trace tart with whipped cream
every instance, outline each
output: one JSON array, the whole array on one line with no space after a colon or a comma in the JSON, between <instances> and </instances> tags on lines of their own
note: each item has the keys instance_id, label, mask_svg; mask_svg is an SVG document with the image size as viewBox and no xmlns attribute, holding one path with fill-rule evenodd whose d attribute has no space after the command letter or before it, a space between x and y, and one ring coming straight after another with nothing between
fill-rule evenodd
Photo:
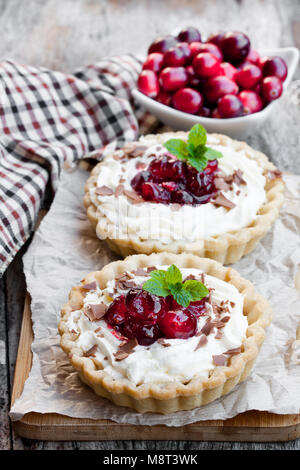
<instances>
[{"instance_id":1,"label":"tart with whipped cream","mask_svg":"<svg viewBox=\"0 0 300 470\"><path fill-rule=\"evenodd\" d=\"M107 398L118 405L132 408L140 412L168 413L195 408L210 402L229 392L249 375L264 338L265 330L271 320L272 314L269 304L255 290L252 284L240 276L236 271L213 260L186 254L155 253L151 255L134 255L107 265L100 271L90 273L70 291L69 300L62 310L59 326L61 345L84 383L88 384L99 395Z\"/></svg>"},{"instance_id":2,"label":"tart with whipped cream","mask_svg":"<svg viewBox=\"0 0 300 470\"><path fill-rule=\"evenodd\" d=\"M103 161L96 165L86 183L84 202L88 217L95 228L98 238L106 240L112 249L123 256L135 253L169 252L180 253L185 252L214 259L224 264L235 262L253 249L270 228L278 215L283 199L283 182L281 174L265 155L249 147L246 143L233 140L223 135L207 134L202 126L196 124L189 133L180 132L146 136L106 156Z\"/></svg>"}]
</instances>

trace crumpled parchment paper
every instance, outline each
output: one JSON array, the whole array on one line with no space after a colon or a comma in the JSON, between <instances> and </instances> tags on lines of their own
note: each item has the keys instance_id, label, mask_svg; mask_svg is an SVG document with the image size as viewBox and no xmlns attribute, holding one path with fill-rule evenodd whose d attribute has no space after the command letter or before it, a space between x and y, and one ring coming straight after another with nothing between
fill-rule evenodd
<instances>
[{"instance_id":1,"label":"crumpled parchment paper","mask_svg":"<svg viewBox=\"0 0 300 470\"><path fill-rule=\"evenodd\" d=\"M285 203L279 219L256 249L234 266L244 277L252 281L259 292L269 300L273 308L274 317L251 375L244 383L237 385L231 393L206 406L190 411L178 412L167 416L156 414L141 414L114 405L105 399L97 397L91 389L82 384L59 345L60 339L57 328L61 307L67 300L69 290L89 272L100 268L116 258L103 241L98 240L88 220L82 202L84 185L89 173L81 168L71 173L64 173L56 196L49 212L43 220L24 258L24 267L28 289L32 298L31 307L34 333L32 369L21 396L14 404L10 413L12 420L19 420L27 412L50 413L54 412L76 418L109 419L117 422L148 425L163 424L170 426L180 426L201 420L229 418L247 410L264 410L281 414L300 413L300 356L297 351L296 331L300 321L300 293L294 287L300 265L300 176L286 174L285 179L287 187Z\"/></svg>"}]
</instances>

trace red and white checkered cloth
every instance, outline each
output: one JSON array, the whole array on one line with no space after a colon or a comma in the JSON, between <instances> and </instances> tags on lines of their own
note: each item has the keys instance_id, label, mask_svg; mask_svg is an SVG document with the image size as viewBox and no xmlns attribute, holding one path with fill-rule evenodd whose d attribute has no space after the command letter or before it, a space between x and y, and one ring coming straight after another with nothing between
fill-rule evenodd
<instances>
[{"instance_id":1,"label":"red and white checkered cloth","mask_svg":"<svg viewBox=\"0 0 300 470\"><path fill-rule=\"evenodd\" d=\"M86 157L95 150L104 150L107 145L115 141L117 147L137 137L140 128L141 133L147 132L149 126L153 125L153 118L134 107L130 91L134 88L141 65L140 60L133 56L128 55L108 59L83 68L71 75L38 67L18 64L12 61L0 62L0 251L0 276L4 272L9 263L31 234L49 181L54 193L57 187L61 171L64 165L73 166L78 160Z\"/></svg>"}]
</instances>

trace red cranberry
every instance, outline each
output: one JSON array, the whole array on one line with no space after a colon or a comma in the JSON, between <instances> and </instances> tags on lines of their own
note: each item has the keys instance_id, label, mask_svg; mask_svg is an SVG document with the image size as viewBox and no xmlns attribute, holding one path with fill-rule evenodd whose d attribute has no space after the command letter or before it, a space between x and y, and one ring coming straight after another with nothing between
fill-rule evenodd
<instances>
[{"instance_id":1,"label":"red cranberry","mask_svg":"<svg viewBox=\"0 0 300 470\"><path fill-rule=\"evenodd\" d=\"M170 192L172 192L178 189L178 184L176 182L172 181L167 181L162 183L162 186Z\"/></svg>"},{"instance_id":2,"label":"red cranberry","mask_svg":"<svg viewBox=\"0 0 300 470\"><path fill-rule=\"evenodd\" d=\"M155 73L151 70L143 70L139 76L138 79L138 88L140 92L151 98L155 98L157 95L159 91L159 85L157 77Z\"/></svg>"},{"instance_id":3,"label":"red cranberry","mask_svg":"<svg viewBox=\"0 0 300 470\"><path fill-rule=\"evenodd\" d=\"M250 89L256 85L262 78L262 74L261 69L257 66L253 64L249 65L247 65L242 68L237 74L236 80L239 85L244 88L249 89Z\"/></svg>"},{"instance_id":4,"label":"red cranberry","mask_svg":"<svg viewBox=\"0 0 300 470\"><path fill-rule=\"evenodd\" d=\"M156 183L147 182L142 184L141 189L141 193L143 198L147 201L154 201L158 203L169 203L170 201L170 193L160 185Z\"/></svg>"},{"instance_id":5,"label":"red cranberry","mask_svg":"<svg viewBox=\"0 0 300 470\"><path fill-rule=\"evenodd\" d=\"M182 42L186 42L190 43L196 41L202 42L201 41L201 35L198 29L194 27L188 27L180 31L180 32L177 37L178 40Z\"/></svg>"},{"instance_id":6,"label":"red cranberry","mask_svg":"<svg viewBox=\"0 0 300 470\"><path fill-rule=\"evenodd\" d=\"M169 91L175 90L182 87L186 85L188 81L188 76L186 71L184 67L166 67L160 74L159 78L161 83L164 90Z\"/></svg>"},{"instance_id":7,"label":"red cranberry","mask_svg":"<svg viewBox=\"0 0 300 470\"><path fill-rule=\"evenodd\" d=\"M180 189L173 192L172 191L171 199L173 203L184 204L193 204L194 200L192 195L188 192Z\"/></svg>"},{"instance_id":8,"label":"red cranberry","mask_svg":"<svg viewBox=\"0 0 300 470\"><path fill-rule=\"evenodd\" d=\"M218 77L213 77L208 80L205 85L203 92L205 97L209 102L213 103L217 101L220 97L226 94L237 94L239 90L237 84L232 80L224 76L216 76Z\"/></svg>"},{"instance_id":9,"label":"red cranberry","mask_svg":"<svg viewBox=\"0 0 300 470\"><path fill-rule=\"evenodd\" d=\"M210 108L205 106L201 106L203 107L199 110L198 115L204 117L209 117L211 112Z\"/></svg>"},{"instance_id":10,"label":"red cranberry","mask_svg":"<svg viewBox=\"0 0 300 470\"><path fill-rule=\"evenodd\" d=\"M173 104L175 108L179 110L187 113L194 114L198 112L202 105L203 101L202 95L198 91L191 88L182 88L177 90L173 97Z\"/></svg>"},{"instance_id":11,"label":"red cranberry","mask_svg":"<svg viewBox=\"0 0 300 470\"><path fill-rule=\"evenodd\" d=\"M165 52L170 48L176 45L177 41L173 36L169 35L167 35L167 36L156 39L150 46L148 50L148 54L150 54L154 52L164 53Z\"/></svg>"},{"instance_id":12,"label":"red cranberry","mask_svg":"<svg viewBox=\"0 0 300 470\"><path fill-rule=\"evenodd\" d=\"M107 312L106 310L105 318L107 322L111 325L120 325L124 323L126 319L127 315L127 308L125 302L125 296L121 295L112 302L109 306Z\"/></svg>"},{"instance_id":13,"label":"red cranberry","mask_svg":"<svg viewBox=\"0 0 300 470\"><path fill-rule=\"evenodd\" d=\"M227 62L224 62L220 64L220 68L223 75L230 79L234 81L236 81L236 79L238 72L236 68L234 66Z\"/></svg>"},{"instance_id":14,"label":"red cranberry","mask_svg":"<svg viewBox=\"0 0 300 470\"><path fill-rule=\"evenodd\" d=\"M250 49L250 51L246 59L248 61L255 64L255 65L259 65L259 61L260 57L259 53L255 50L254 49Z\"/></svg>"},{"instance_id":15,"label":"red cranberry","mask_svg":"<svg viewBox=\"0 0 300 470\"><path fill-rule=\"evenodd\" d=\"M131 181L131 185L135 191L139 192L141 189L142 184L148 181L149 181L150 177L151 176L149 171L141 171L135 175Z\"/></svg>"},{"instance_id":16,"label":"red cranberry","mask_svg":"<svg viewBox=\"0 0 300 470\"><path fill-rule=\"evenodd\" d=\"M161 330L166 338L171 338L186 339L190 337L195 335L197 328L197 321L195 316L190 312L186 309L182 309L173 311L171 310L165 312L159 319L159 325Z\"/></svg>"},{"instance_id":17,"label":"red cranberry","mask_svg":"<svg viewBox=\"0 0 300 470\"><path fill-rule=\"evenodd\" d=\"M223 55L219 47L216 45L212 43L193 43L190 45L191 49L198 49L198 53L207 52L211 53L212 54L218 58L221 62L223 59ZM199 46L193 46L193 44L197 44Z\"/></svg>"},{"instance_id":18,"label":"red cranberry","mask_svg":"<svg viewBox=\"0 0 300 470\"><path fill-rule=\"evenodd\" d=\"M248 90L244 90L238 94L239 99L240 99L243 104L244 110L244 114L251 114L257 112L261 110L263 106L263 103L261 97L254 91Z\"/></svg>"},{"instance_id":19,"label":"red cranberry","mask_svg":"<svg viewBox=\"0 0 300 470\"><path fill-rule=\"evenodd\" d=\"M189 307L188 305L188 310L194 314L197 318L207 313L205 304L207 300L207 298L204 298L199 301L190 302Z\"/></svg>"},{"instance_id":20,"label":"red cranberry","mask_svg":"<svg viewBox=\"0 0 300 470\"><path fill-rule=\"evenodd\" d=\"M136 321L143 322L156 322L158 313L162 310L162 305L159 297L155 296L148 292L140 289L130 289L126 295L125 303L129 314L131 318L132 316Z\"/></svg>"},{"instance_id":21,"label":"red cranberry","mask_svg":"<svg viewBox=\"0 0 300 470\"><path fill-rule=\"evenodd\" d=\"M192 52L190 46L187 42L179 42L176 47L183 52L185 58L185 62L188 63L192 57Z\"/></svg>"},{"instance_id":22,"label":"red cranberry","mask_svg":"<svg viewBox=\"0 0 300 470\"><path fill-rule=\"evenodd\" d=\"M204 173L207 174L211 174L216 172L218 168L218 160L210 160L210 162L209 160L205 169L204 168Z\"/></svg>"},{"instance_id":23,"label":"red cranberry","mask_svg":"<svg viewBox=\"0 0 300 470\"><path fill-rule=\"evenodd\" d=\"M220 47L221 41L223 38L225 34L225 32L217 32L212 34L208 37L206 42L215 44L216 45L219 47Z\"/></svg>"},{"instance_id":24,"label":"red cranberry","mask_svg":"<svg viewBox=\"0 0 300 470\"><path fill-rule=\"evenodd\" d=\"M288 71L286 63L281 57L276 56L266 60L263 65L263 69L262 69L264 77L271 76L275 76L282 80L283 81L286 79Z\"/></svg>"},{"instance_id":25,"label":"red cranberry","mask_svg":"<svg viewBox=\"0 0 300 470\"><path fill-rule=\"evenodd\" d=\"M184 54L183 50L176 46L174 47L169 49L164 55L163 62L164 62L164 66L175 66L173 67L184 65L186 58Z\"/></svg>"},{"instance_id":26,"label":"red cranberry","mask_svg":"<svg viewBox=\"0 0 300 470\"><path fill-rule=\"evenodd\" d=\"M191 57L194 57L202 51L201 46L202 48L203 43L197 42L193 42L189 44L191 55Z\"/></svg>"},{"instance_id":27,"label":"red cranberry","mask_svg":"<svg viewBox=\"0 0 300 470\"><path fill-rule=\"evenodd\" d=\"M217 106L216 108L214 108L211 112L211 117L215 119L221 119L221 117L219 113Z\"/></svg>"},{"instance_id":28,"label":"red cranberry","mask_svg":"<svg viewBox=\"0 0 300 470\"><path fill-rule=\"evenodd\" d=\"M220 60L216 56L208 52L204 52L197 55L193 60L192 64L195 72L197 76L205 78L209 77L214 76L220 73Z\"/></svg>"},{"instance_id":29,"label":"red cranberry","mask_svg":"<svg viewBox=\"0 0 300 470\"><path fill-rule=\"evenodd\" d=\"M214 175L212 174L207 174L203 173L199 173L194 177L190 178L188 182L188 187L191 192L192 193L197 196L203 196L207 194L207 193L211 193L215 190L214 181Z\"/></svg>"},{"instance_id":30,"label":"red cranberry","mask_svg":"<svg viewBox=\"0 0 300 470\"><path fill-rule=\"evenodd\" d=\"M239 71L243 69L245 67L251 65L255 65L250 62L246 60L245 61L237 65L236 66L236 70Z\"/></svg>"},{"instance_id":31,"label":"red cranberry","mask_svg":"<svg viewBox=\"0 0 300 470\"><path fill-rule=\"evenodd\" d=\"M250 42L248 37L244 34L240 32L227 32L224 36L220 42L220 47L223 53L225 60L233 64L237 64L242 62L248 55L250 48Z\"/></svg>"},{"instance_id":32,"label":"red cranberry","mask_svg":"<svg viewBox=\"0 0 300 470\"><path fill-rule=\"evenodd\" d=\"M156 100L162 104L167 105L165 106L170 106L172 101L172 96L171 94L164 91L165 90L160 90L157 96Z\"/></svg>"},{"instance_id":33,"label":"red cranberry","mask_svg":"<svg viewBox=\"0 0 300 470\"><path fill-rule=\"evenodd\" d=\"M277 99L281 96L283 89L282 81L277 77L275 76L270 76L272 77L267 77L263 79L261 87L262 98L263 97L267 103Z\"/></svg>"},{"instance_id":34,"label":"red cranberry","mask_svg":"<svg viewBox=\"0 0 300 470\"><path fill-rule=\"evenodd\" d=\"M161 335L161 333L158 324L148 323L143 323L137 322L131 318L122 328L122 333L125 337L130 338L136 338L139 344L144 346L148 346L154 343Z\"/></svg>"},{"instance_id":35,"label":"red cranberry","mask_svg":"<svg viewBox=\"0 0 300 470\"><path fill-rule=\"evenodd\" d=\"M190 86L200 88L201 86L201 79L200 79L197 77L193 68L192 65L190 65L186 67L186 71L188 75L188 83Z\"/></svg>"},{"instance_id":36,"label":"red cranberry","mask_svg":"<svg viewBox=\"0 0 300 470\"><path fill-rule=\"evenodd\" d=\"M162 67L164 55L160 53L151 53L147 58L143 65L143 70L151 70L156 73L158 73Z\"/></svg>"},{"instance_id":37,"label":"red cranberry","mask_svg":"<svg viewBox=\"0 0 300 470\"><path fill-rule=\"evenodd\" d=\"M235 95L233 95L227 94L220 98L218 102L218 110L221 117L222 118L231 118L238 117L243 115L243 105L240 99Z\"/></svg>"},{"instance_id":38,"label":"red cranberry","mask_svg":"<svg viewBox=\"0 0 300 470\"><path fill-rule=\"evenodd\" d=\"M151 175L159 180L165 180L163 181L173 180L177 181L185 178L185 172L186 164L182 161L175 159L174 160L167 157L163 157L160 159L155 159L150 163L149 167L149 171Z\"/></svg>"},{"instance_id":39,"label":"red cranberry","mask_svg":"<svg viewBox=\"0 0 300 470\"><path fill-rule=\"evenodd\" d=\"M264 56L259 58L257 64L255 65L258 65L261 69L262 70L264 66L265 63L267 63L265 62L269 60L269 57L268 56Z\"/></svg>"}]
</instances>

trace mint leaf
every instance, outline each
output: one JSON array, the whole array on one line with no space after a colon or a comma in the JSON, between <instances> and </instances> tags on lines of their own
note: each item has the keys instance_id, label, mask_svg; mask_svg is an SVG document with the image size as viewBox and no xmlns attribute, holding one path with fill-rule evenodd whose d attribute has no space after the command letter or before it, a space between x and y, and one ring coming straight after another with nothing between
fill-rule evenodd
<instances>
[{"instance_id":1,"label":"mint leaf","mask_svg":"<svg viewBox=\"0 0 300 470\"><path fill-rule=\"evenodd\" d=\"M209 292L206 286L199 281L195 280L188 280L183 283L183 290L185 290L190 295L191 301L198 301L205 297L209 294Z\"/></svg>"},{"instance_id":2,"label":"mint leaf","mask_svg":"<svg viewBox=\"0 0 300 470\"><path fill-rule=\"evenodd\" d=\"M185 160L188 155L187 143L180 139L169 139L168 141L164 143L164 147L173 155L174 155L180 160Z\"/></svg>"},{"instance_id":3,"label":"mint leaf","mask_svg":"<svg viewBox=\"0 0 300 470\"><path fill-rule=\"evenodd\" d=\"M209 147L204 147L204 154L207 160L212 160L219 159L223 157L222 153Z\"/></svg>"},{"instance_id":4,"label":"mint leaf","mask_svg":"<svg viewBox=\"0 0 300 470\"><path fill-rule=\"evenodd\" d=\"M143 284L142 288L150 293L155 295L164 297L169 296L170 292L167 286L159 280L157 279L149 279Z\"/></svg>"},{"instance_id":5,"label":"mint leaf","mask_svg":"<svg viewBox=\"0 0 300 470\"><path fill-rule=\"evenodd\" d=\"M180 305L184 307L188 306L191 300L190 294L185 289L184 291L182 283L178 283L173 285L173 284L169 286L170 291L176 302Z\"/></svg>"},{"instance_id":6,"label":"mint leaf","mask_svg":"<svg viewBox=\"0 0 300 470\"><path fill-rule=\"evenodd\" d=\"M157 280L162 280L160 281L164 282L166 278L166 271L164 270L154 270L150 272L150 277Z\"/></svg>"},{"instance_id":7,"label":"mint leaf","mask_svg":"<svg viewBox=\"0 0 300 470\"><path fill-rule=\"evenodd\" d=\"M194 148L205 145L207 140L207 134L205 129L202 125L198 124L195 124L191 129L188 135L188 146L192 146L192 148Z\"/></svg>"},{"instance_id":8,"label":"mint leaf","mask_svg":"<svg viewBox=\"0 0 300 470\"><path fill-rule=\"evenodd\" d=\"M190 165L192 166L199 172L203 171L206 168L208 161L206 158L201 158L201 159L197 157L189 156L187 160Z\"/></svg>"},{"instance_id":9,"label":"mint leaf","mask_svg":"<svg viewBox=\"0 0 300 470\"><path fill-rule=\"evenodd\" d=\"M182 275L180 270L174 265L174 264L170 266L166 272L166 276L165 277L167 284L173 284L182 283Z\"/></svg>"}]
</instances>

